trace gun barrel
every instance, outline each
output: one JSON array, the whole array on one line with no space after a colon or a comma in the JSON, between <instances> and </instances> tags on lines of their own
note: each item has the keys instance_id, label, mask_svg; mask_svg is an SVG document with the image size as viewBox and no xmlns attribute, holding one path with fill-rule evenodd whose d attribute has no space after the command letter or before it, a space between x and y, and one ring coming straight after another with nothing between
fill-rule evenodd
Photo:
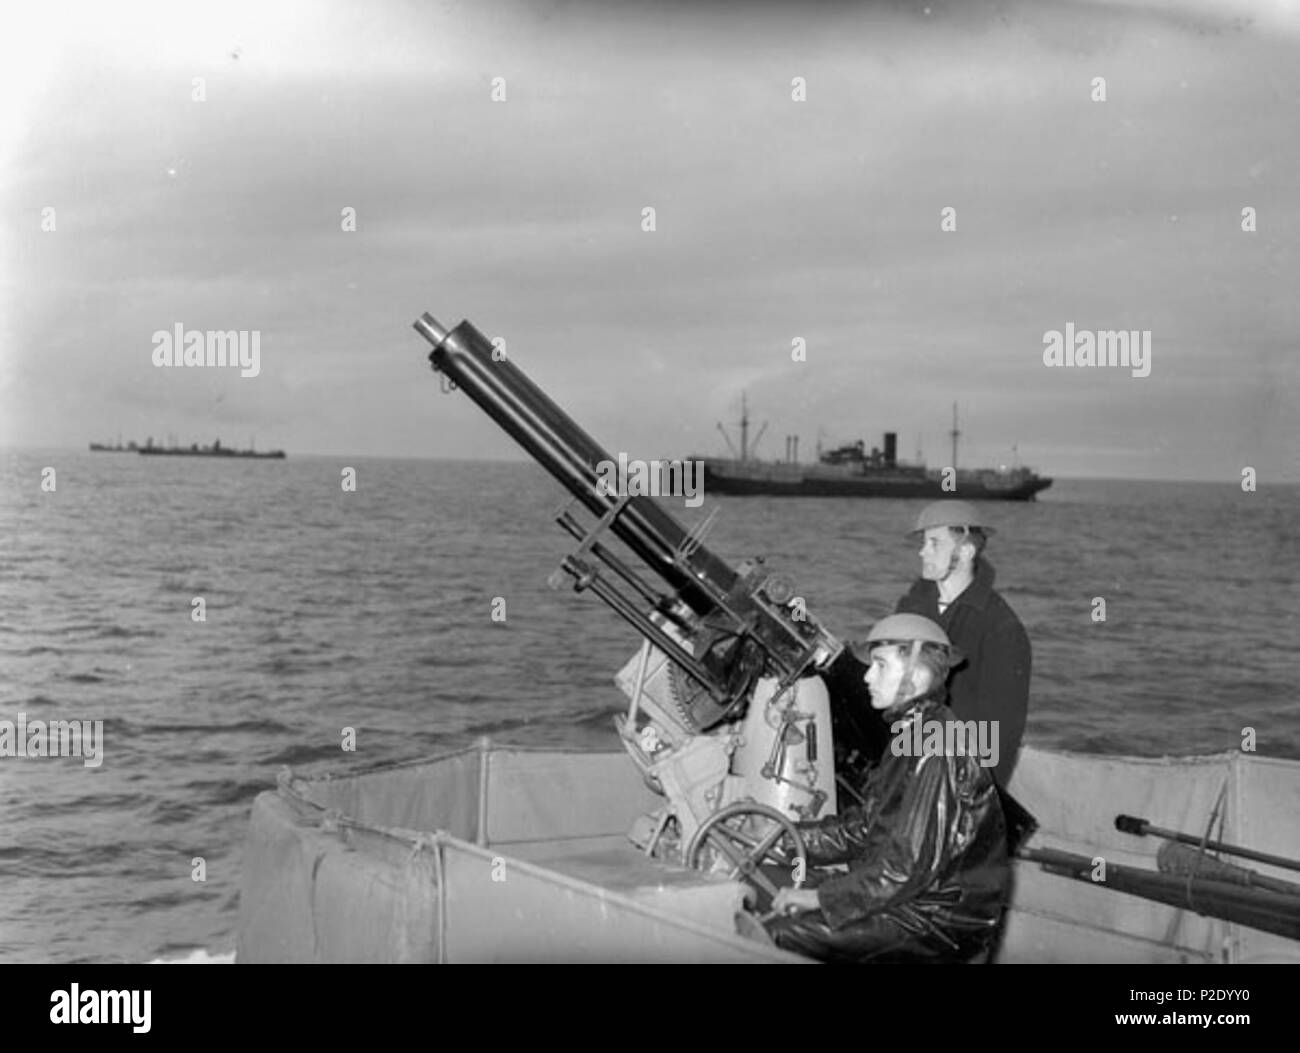
<instances>
[{"instance_id":1,"label":"gun barrel","mask_svg":"<svg viewBox=\"0 0 1300 1053\"><path fill-rule=\"evenodd\" d=\"M602 517L620 500L599 487L601 462L618 463L507 358L494 356L492 343L467 320L448 330L427 312L413 326L434 347L428 358L435 369L447 375L533 458L591 512ZM731 591L738 577L728 564L700 544L682 556L689 533L668 513L647 497L633 496L610 525L610 531L672 587L697 614L707 614L717 606L696 579L705 580L724 593Z\"/></svg>"}]
</instances>

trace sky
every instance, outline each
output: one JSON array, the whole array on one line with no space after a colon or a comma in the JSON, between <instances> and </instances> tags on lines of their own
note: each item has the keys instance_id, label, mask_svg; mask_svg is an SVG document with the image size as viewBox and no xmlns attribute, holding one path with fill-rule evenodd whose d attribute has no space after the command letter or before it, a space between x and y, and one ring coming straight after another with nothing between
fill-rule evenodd
<instances>
[{"instance_id":1,"label":"sky","mask_svg":"<svg viewBox=\"0 0 1300 1053\"><path fill-rule=\"evenodd\" d=\"M467 317L609 451L642 458L725 454L717 422L733 427L745 392L764 457L782 457L785 435L799 434L801 451L896 430L901 454L946 466L952 403L960 404L963 467L1024 462L1049 475L1238 481L1248 465L1265 481L1300 481L1300 2L937 2L771 4L226 2L48 3L5 15L0 132L0 445L84 447L88 441L174 437L311 454L503 459L523 455L461 392L443 393L411 324L426 310L449 326ZM1127 369L1045 366L1044 334L1074 329L1151 331L1150 376ZM258 332L261 370L155 367L153 333L175 328Z\"/></svg>"}]
</instances>

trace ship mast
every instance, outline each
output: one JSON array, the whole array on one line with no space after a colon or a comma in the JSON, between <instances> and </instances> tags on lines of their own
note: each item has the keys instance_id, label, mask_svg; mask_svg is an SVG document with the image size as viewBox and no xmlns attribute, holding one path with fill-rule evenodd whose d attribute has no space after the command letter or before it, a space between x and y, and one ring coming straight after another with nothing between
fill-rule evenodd
<instances>
[{"instance_id":1,"label":"ship mast","mask_svg":"<svg viewBox=\"0 0 1300 1053\"><path fill-rule=\"evenodd\" d=\"M742 463L747 461L748 457L748 429L749 421L747 407L747 400L746 393L742 391L742 413L740 421L740 459Z\"/></svg>"},{"instance_id":2,"label":"ship mast","mask_svg":"<svg viewBox=\"0 0 1300 1053\"><path fill-rule=\"evenodd\" d=\"M957 403L953 402L953 419L952 428L950 434L952 442L952 455L951 466L955 472L957 468L957 458L958 438L960 434L958 427L958 418Z\"/></svg>"},{"instance_id":3,"label":"ship mast","mask_svg":"<svg viewBox=\"0 0 1300 1053\"><path fill-rule=\"evenodd\" d=\"M764 422L753 442L752 449L749 440L749 418L746 393L742 392L742 412L740 422L740 449L737 457L738 463L747 463L752 450L756 450L768 426L768 422ZM720 421L716 426L723 436L731 453L736 456L737 452L726 429Z\"/></svg>"}]
</instances>

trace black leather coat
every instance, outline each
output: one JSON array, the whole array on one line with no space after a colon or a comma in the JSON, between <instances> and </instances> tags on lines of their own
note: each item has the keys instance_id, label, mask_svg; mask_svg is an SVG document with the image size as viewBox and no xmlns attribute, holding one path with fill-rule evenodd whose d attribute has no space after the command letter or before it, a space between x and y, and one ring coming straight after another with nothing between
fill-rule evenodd
<instances>
[{"instance_id":1,"label":"black leather coat","mask_svg":"<svg viewBox=\"0 0 1300 1053\"><path fill-rule=\"evenodd\" d=\"M863 788L865 804L813 823L799 823L810 868L847 863L847 874L809 873L809 884L816 884L820 909L772 919L766 925L777 945L828 962L923 962L968 960L987 948L996 934L1011 884L1004 819L990 770L980 766L978 756L897 756L888 749ZM901 713L885 713L889 720L955 720L950 709L932 697L908 702Z\"/></svg>"}]
</instances>

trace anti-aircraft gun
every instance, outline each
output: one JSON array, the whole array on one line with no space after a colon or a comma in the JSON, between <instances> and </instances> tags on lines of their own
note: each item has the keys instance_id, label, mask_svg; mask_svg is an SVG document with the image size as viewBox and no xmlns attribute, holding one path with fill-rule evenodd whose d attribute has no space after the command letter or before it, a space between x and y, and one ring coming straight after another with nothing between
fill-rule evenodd
<instances>
[{"instance_id":1,"label":"anti-aircraft gun","mask_svg":"<svg viewBox=\"0 0 1300 1053\"><path fill-rule=\"evenodd\" d=\"M799 856L803 847L791 820L817 818L837 810L829 696L818 674L840 655L843 646L808 614L788 578L770 572L760 557L733 568L703 545L703 530L688 531L650 497L613 493L600 469L614 459L467 320L449 331L426 312L413 326L434 347L428 358L573 496L556 520L578 543L550 580L554 588L569 576L576 591L591 590L642 635L644 644L615 677L630 706L615 722L625 747L651 787L665 796L667 806L637 822L629 836L649 854L695 866L721 867L772 894L776 889L757 867L764 862L792 863L777 845L789 833ZM611 545L615 541L644 566L640 570ZM584 510L596 519L586 525L577 517Z\"/></svg>"}]
</instances>

